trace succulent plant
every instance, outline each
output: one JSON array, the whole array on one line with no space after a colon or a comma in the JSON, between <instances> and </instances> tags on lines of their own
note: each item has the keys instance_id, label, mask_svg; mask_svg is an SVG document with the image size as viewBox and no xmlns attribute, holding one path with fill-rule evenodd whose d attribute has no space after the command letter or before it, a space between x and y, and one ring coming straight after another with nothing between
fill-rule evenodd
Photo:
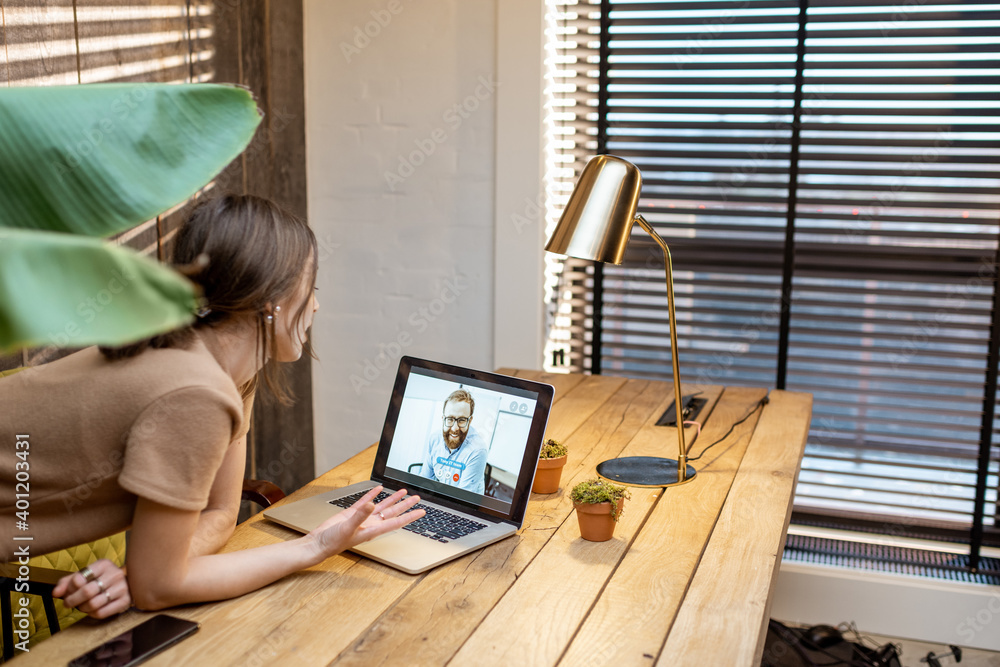
<instances>
[{"instance_id":1,"label":"succulent plant","mask_svg":"<svg viewBox=\"0 0 1000 667\"><path fill-rule=\"evenodd\" d=\"M552 459L567 455L568 451L567 447L557 440L551 439L546 439L544 442L539 454L539 459Z\"/></svg>"},{"instance_id":2,"label":"succulent plant","mask_svg":"<svg viewBox=\"0 0 1000 667\"><path fill-rule=\"evenodd\" d=\"M626 487L614 484L598 478L594 478L577 484L571 491L571 499L577 503L596 504L608 501L611 505L611 515L615 522L619 520L621 513L617 511L619 499L626 499L630 497L630 492Z\"/></svg>"}]
</instances>

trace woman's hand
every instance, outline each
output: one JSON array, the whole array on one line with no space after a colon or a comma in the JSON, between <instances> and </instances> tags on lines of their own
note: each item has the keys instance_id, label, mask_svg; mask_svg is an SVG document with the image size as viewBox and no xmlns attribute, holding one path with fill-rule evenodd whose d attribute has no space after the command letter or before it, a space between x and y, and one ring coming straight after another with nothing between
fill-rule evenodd
<instances>
[{"instance_id":1,"label":"woman's hand","mask_svg":"<svg viewBox=\"0 0 1000 667\"><path fill-rule=\"evenodd\" d=\"M133 604L124 570L107 559L101 559L77 572L62 578L53 590L53 596L61 598L67 607L74 607L94 618L103 619L125 611Z\"/></svg>"},{"instance_id":2,"label":"woman's hand","mask_svg":"<svg viewBox=\"0 0 1000 667\"><path fill-rule=\"evenodd\" d=\"M421 499L416 495L403 499L407 492L403 489L397 491L376 505L372 501L383 488L377 485L350 507L327 520L308 534L323 557L328 557L361 543L402 527L424 516L425 512L421 509L407 512Z\"/></svg>"}]
</instances>

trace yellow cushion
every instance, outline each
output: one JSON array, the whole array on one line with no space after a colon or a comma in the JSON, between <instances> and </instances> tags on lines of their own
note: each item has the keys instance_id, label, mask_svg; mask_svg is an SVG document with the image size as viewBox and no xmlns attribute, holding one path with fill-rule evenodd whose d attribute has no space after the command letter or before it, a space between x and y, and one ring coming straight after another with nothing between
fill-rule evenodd
<instances>
[{"instance_id":1,"label":"yellow cushion","mask_svg":"<svg viewBox=\"0 0 1000 667\"><path fill-rule=\"evenodd\" d=\"M126 546L125 532L112 536L48 554L32 557L29 561L29 568L40 567L64 571L68 573L77 571L102 558L107 558L120 567L124 565ZM28 642L29 647L49 637L51 633L45 614L41 595L28 595L31 601L29 607L31 613ZM54 602L60 627L64 629L86 616L83 612L63 606L62 600L56 598ZM15 592L16 597L22 595Z\"/></svg>"}]
</instances>

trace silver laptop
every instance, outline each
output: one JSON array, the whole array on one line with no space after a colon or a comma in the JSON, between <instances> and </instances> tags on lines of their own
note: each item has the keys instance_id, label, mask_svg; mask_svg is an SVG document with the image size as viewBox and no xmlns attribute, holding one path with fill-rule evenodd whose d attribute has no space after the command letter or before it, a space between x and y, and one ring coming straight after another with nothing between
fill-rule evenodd
<instances>
[{"instance_id":1,"label":"silver laptop","mask_svg":"<svg viewBox=\"0 0 1000 667\"><path fill-rule=\"evenodd\" d=\"M381 483L387 495L403 487L422 498L417 507L427 510L427 516L402 528L354 547L352 551L413 575L514 534L522 526L553 396L551 385L403 356L400 363L370 480L264 511L266 519L305 533L350 505L368 490Z\"/></svg>"}]
</instances>

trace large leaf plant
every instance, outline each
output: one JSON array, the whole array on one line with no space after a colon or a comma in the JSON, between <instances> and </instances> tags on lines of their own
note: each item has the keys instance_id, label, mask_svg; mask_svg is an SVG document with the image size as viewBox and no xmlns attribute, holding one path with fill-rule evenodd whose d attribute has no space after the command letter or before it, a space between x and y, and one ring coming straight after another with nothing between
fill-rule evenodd
<instances>
[{"instance_id":1,"label":"large leaf plant","mask_svg":"<svg viewBox=\"0 0 1000 667\"><path fill-rule=\"evenodd\" d=\"M261 118L249 92L237 87L209 84L103 84L93 86L0 88L0 350L45 345L80 347L94 344L120 345L172 329L191 321L199 298L196 287L176 271L104 239L152 218L193 195L247 147Z\"/></svg>"}]
</instances>

